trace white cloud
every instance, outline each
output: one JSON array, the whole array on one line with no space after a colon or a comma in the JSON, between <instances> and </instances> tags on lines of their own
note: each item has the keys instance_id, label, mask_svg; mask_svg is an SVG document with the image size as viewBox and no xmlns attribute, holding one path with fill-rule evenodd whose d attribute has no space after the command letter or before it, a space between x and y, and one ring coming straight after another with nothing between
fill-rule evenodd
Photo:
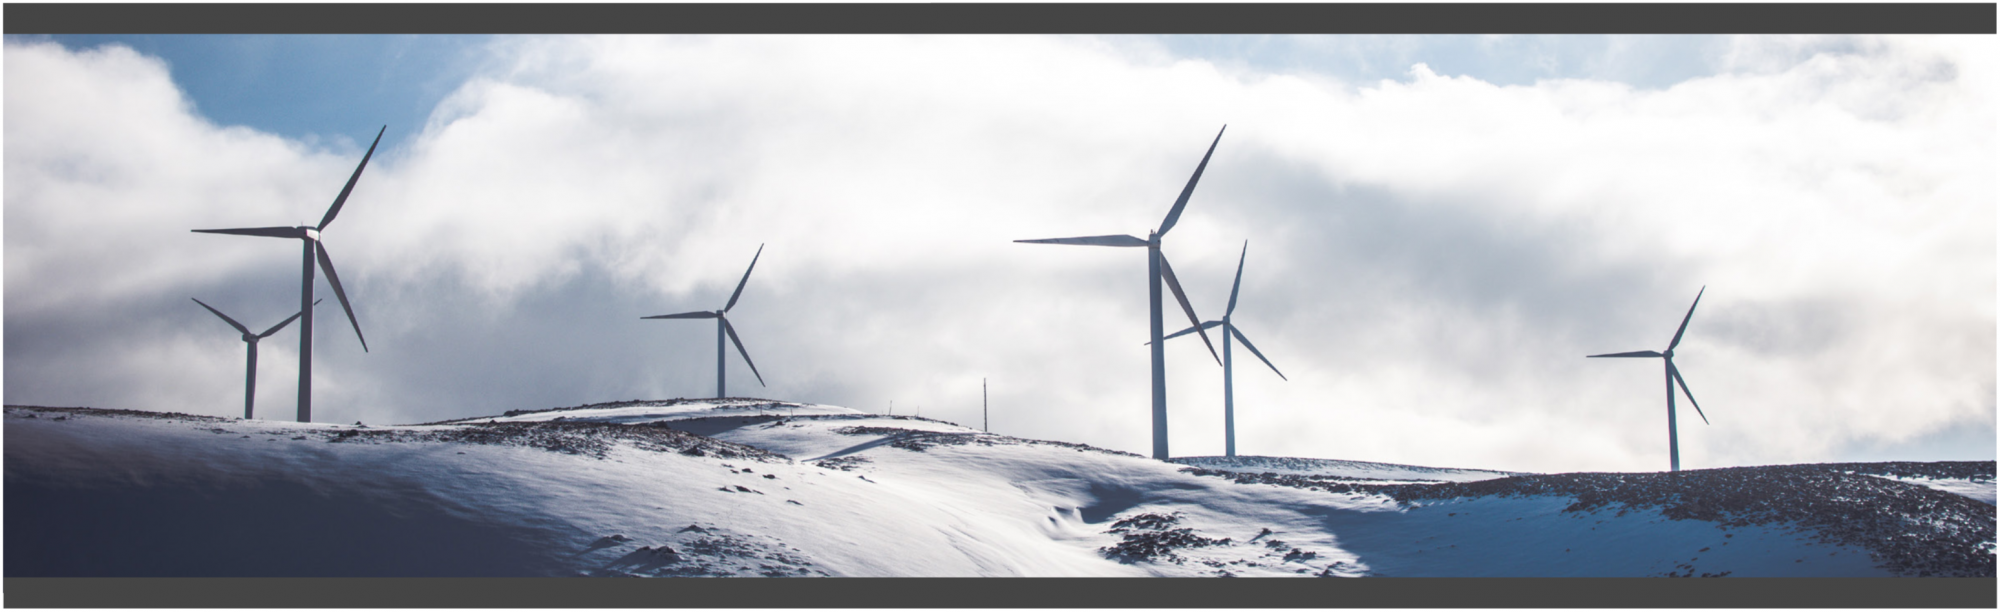
<instances>
[{"instance_id":1,"label":"white cloud","mask_svg":"<svg viewBox=\"0 0 2000 612\"><path fill-rule=\"evenodd\" d=\"M1141 40L1050 37L508 37L490 48L492 69L462 85L422 126L394 126L326 240L376 352L362 356L337 311L320 310L316 408L331 420L415 421L608 400L712 393L713 327L638 316L721 307L758 244L768 244L733 319L770 387L761 389L732 354L731 393L824 402L978 422L978 378L992 378L995 429L1144 452L1148 441L1143 251L1011 244L1014 239L1147 231L1157 225L1219 125L1231 125L1166 250L1199 313L1219 318L1243 239L1251 241L1237 321L1290 382L1238 353L1239 452L1530 470L1657 470L1666 462L1658 363L1581 359L1591 353L1662 348L1698 286L1709 285L1677 359L1713 424L1681 412L1682 463L1693 467L1838 459L1858 445L1919 438L1943 429L1994 427L1994 121L1989 38L1729 39L1718 73L1657 88L1574 78L1501 86L1416 65L1397 81L1356 82L1171 56ZM142 397L212 398L185 411L230 415L241 380L184 365L101 360L104 351L185 352L148 340L210 316L182 303L191 290L234 296L251 319L278 319L296 309L296 251L277 242L186 234L187 228L312 223L344 180L361 147L324 151L241 129L219 129L194 116L159 64L127 51L7 46L6 271L9 399L134 404ZM1195 339L1168 346L1175 455L1221 453L1219 371ZM1605 56L1550 60L1643 72L1628 45ZM119 331L141 340L59 350L59 337ZM202 358L240 365L241 347L217 340ZM1169 331L1186 325L1168 302ZM287 389L289 372L259 385Z\"/></svg>"}]
</instances>

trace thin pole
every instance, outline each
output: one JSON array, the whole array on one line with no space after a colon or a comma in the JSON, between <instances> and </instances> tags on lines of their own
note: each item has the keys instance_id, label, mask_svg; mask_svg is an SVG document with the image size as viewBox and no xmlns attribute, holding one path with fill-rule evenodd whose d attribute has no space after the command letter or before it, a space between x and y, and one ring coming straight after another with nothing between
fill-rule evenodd
<instances>
[{"instance_id":1,"label":"thin pole","mask_svg":"<svg viewBox=\"0 0 2000 612\"><path fill-rule=\"evenodd\" d=\"M1149 275L1152 406L1153 458L1161 460L1169 459L1166 402L1162 304L1160 268L1161 255L1159 239L1156 233L1150 236L1149 253Z\"/></svg>"},{"instance_id":2,"label":"thin pole","mask_svg":"<svg viewBox=\"0 0 2000 612\"><path fill-rule=\"evenodd\" d=\"M314 292L315 264L314 259L315 243L312 238L303 239L304 249L303 278L301 304L300 335L297 414L298 422L312 422L311 404L311 383L313 312L312 304Z\"/></svg>"},{"instance_id":3,"label":"thin pole","mask_svg":"<svg viewBox=\"0 0 2000 612\"><path fill-rule=\"evenodd\" d=\"M247 344L247 362L245 402L245 408L244 419L252 419L253 415L256 369L258 350L257 340L249 340Z\"/></svg>"},{"instance_id":4,"label":"thin pole","mask_svg":"<svg viewBox=\"0 0 2000 612\"><path fill-rule=\"evenodd\" d=\"M1225 373L1225 420L1226 456L1233 459L1236 455L1234 437L1233 414L1233 363L1231 349L1231 324L1225 315L1222 326L1223 348L1222 354Z\"/></svg>"},{"instance_id":5,"label":"thin pole","mask_svg":"<svg viewBox=\"0 0 2000 612\"><path fill-rule=\"evenodd\" d=\"M987 382L985 378L982 378L982 431L990 433L990 426L987 395Z\"/></svg>"},{"instance_id":6,"label":"thin pole","mask_svg":"<svg viewBox=\"0 0 2000 612\"><path fill-rule=\"evenodd\" d=\"M1667 413L1669 424L1670 458L1671 470L1677 472L1679 468L1679 462L1677 440L1677 431L1674 407L1674 386L1672 366L1669 362L1666 369L1667 401Z\"/></svg>"},{"instance_id":7,"label":"thin pole","mask_svg":"<svg viewBox=\"0 0 2000 612\"><path fill-rule=\"evenodd\" d=\"M724 343L725 321L718 315L717 332L717 398L721 399L726 397L725 372L725 347Z\"/></svg>"}]
</instances>

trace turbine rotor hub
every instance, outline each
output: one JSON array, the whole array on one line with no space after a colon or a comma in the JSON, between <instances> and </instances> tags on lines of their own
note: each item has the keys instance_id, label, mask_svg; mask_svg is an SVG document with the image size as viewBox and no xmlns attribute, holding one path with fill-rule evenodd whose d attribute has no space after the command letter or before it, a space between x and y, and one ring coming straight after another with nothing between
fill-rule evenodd
<instances>
[{"instance_id":1,"label":"turbine rotor hub","mask_svg":"<svg viewBox=\"0 0 2000 612\"><path fill-rule=\"evenodd\" d=\"M306 239L313 240L318 240L320 236L320 232L317 228L309 227L301 227Z\"/></svg>"}]
</instances>

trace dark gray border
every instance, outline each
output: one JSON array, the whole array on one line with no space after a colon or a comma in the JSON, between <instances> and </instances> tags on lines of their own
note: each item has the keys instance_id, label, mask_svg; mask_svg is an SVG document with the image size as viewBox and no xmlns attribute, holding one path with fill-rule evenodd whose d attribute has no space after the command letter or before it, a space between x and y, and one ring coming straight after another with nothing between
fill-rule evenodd
<instances>
[{"instance_id":1,"label":"dark gray border","mask_svg":"<svg viewBox=\"0 0 2000 612\"><path fill-rule=\"evenodd\" d=\"M1995 34L1995 3L1682 4L1465 4L1307 3L1259 4L988 4L982 3L810 4L11 4L4 5L6 34L200 34L245 33L287 34L596 33L664 33L1213 34L1339 34L1343 33L1512 34Z\"/></svg>"},{"instance_id":2,"label":"dark gray border","mask_svg":"<svg viewBox=\"0 0 2000 612\"><path fill-rule=\"evenodd\" d=\"M1025 608L1029 607L1142 608L1347 607L1399 608L1522 607L1569 608L1799 607L1810 608L1992 608L1996 606L1996 578L1375 578L1353 579L1089 578L679 578L640 579L582 578L5 578L6 607L151 608L155 607L478 608L560 607L757 608L828 607L908 608L921 607Z\"/></svg>"}]
</instances>

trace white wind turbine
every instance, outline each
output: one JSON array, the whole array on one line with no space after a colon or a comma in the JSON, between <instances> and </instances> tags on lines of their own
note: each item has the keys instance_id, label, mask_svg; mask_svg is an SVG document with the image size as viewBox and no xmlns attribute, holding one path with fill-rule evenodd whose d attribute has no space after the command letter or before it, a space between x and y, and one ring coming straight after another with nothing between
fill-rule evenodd
<instances>
[{"instance_id":1,"label":"white wind turbine","mask_svg":"<svg viewBox=\"0 0 2000 612\"><path fill-rule=\"evenodd\" d=\"M1120 247L1144 247L1148 249L1151 356L1153 458L1169 459L1166 410L1165 365L1162 338L1163 324L1161 286L1164 281L1193 325L1200 326L1200 320L1193 310L1161 250L1163 238L1176 224L1222 135L1220 131L1158 229L1150 233L1147 240L1128 235L1111 235L1014 241L1022 243L1059 244ZM1198 332L1214 357L1215 351L1205 332L1197 328Z\"/></svg>"},{"instance_id":2,"label":"white wind turbine","mask_svg":"<svg viewBox=\"0 0 2000 612\"><path fill-rule=\"evenodd\" d=\"M200 300L191 298L203 307L219 317L242 334L242 339L246 342L247 350L246 382L244 419L254 419L254 395L256 383L256 369L259 341L275 333L303 314L297 313L264 331L254 335L243 325Z\"/></svg>"},{"instance_id":3,"label":"white wind turbine","mask_svg":"<svg viewBox=\"0 0 2000 612\"><path fill-rule=\"evenodd\" d=\"M1210 321L1168 335L1163 339L1170 339L1203 329L1219 326L1223 328L1222 359L1224 377L1226 457L1236 457L1234 435L1233 412L1233 364L1231 346L1232 336L1242 344L1283 379L1289 381L1268 359L1264 357L1230 319L1236 306L1244 260L1247 255L1247 239L1239 259L1239 266L1224 317L1218 321Z\"/></svg>"},{"instance_id":4,"label":"white wind turbine","mask_svg":"<svg viewBox=\"0 0 2000 612\"><path fill-rule=\"evenodd\" d=\"M321 234L342 208L386 129L386 124L380 131L366 154L317 226L240 228L208 230L190 230L197 233L225 234L300 239L303 243L303 264L301 298L301 336L297 420L303 422L311 422L311 369L313 326L314 281L315 259L326 277L355 331L363 349L367 351L366 342L329 257L321 241Z\"/></svg>"},{"instance_id":5,"label":"white wind turbine","mask_svg":"<svg viewBox=\"0 0 2000 612\"><path fill-rule=\"evenodd\" d=\"M1676 418L1674 407L1674 390L1677 382L1706 425L1706 418L1678 370L1672 361L1675 349L1680 341L1702 294L1706 291L1703 286L1665 352L1641 351L1586 356L1592 358L1633 358L1656 357L1663 359L1665 368L1671 471L1678 471L1679 465Z\"/></svg>"},{"instance_id":6,"label":"white wind turbine","mask_svg":"<svg viewBox=\"0 0 2000 612\"><path fill-rule=\"evenodd\" d=\"M725 363L726 351L723 341L726 334L728 340L732 342L750 367L762 387L764 384L759 373L727 319L726 314L737 302L761 252L762 243L731 297L723 309L715 311L700 311L643 317L642 319L717 319L717 399L726 397L726 367Z\"/></svg>"}]
</instances>

